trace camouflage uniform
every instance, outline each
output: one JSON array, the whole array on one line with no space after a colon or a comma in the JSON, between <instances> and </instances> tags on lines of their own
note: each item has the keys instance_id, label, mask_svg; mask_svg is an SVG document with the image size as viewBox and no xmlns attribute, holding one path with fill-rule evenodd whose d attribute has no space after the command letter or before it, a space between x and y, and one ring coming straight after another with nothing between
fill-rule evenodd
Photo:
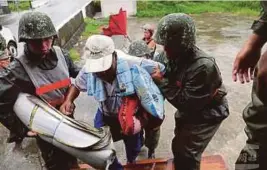
<instances>
[{"instance_id":1,"label":"camouflage uniform","mask_svg":"<svg viewBox=\"0 0 267 170\"><path fill-rule=\"evenodd\" d=\"M150 50L147 45L145 41L141 40L137 40L135 41L130 44L128 54L134 56L148 58L146 59L150 59L152 58L150 54L151 53Z\"/></svg>"},{"instance_id":2,"label":"camouflage uniform","mask_svg":"<svg viewBox=\"0 0 267 170\"><path fill-rule=\"evenodd\" d=\"M26 43L24 47L24 53L29 60L32 64L36 64L40 69L44 70L48 70L52 69L56 66L58 62L58 58L53 47L50 50L50 57L46 57L42 58L37 55L32 53L28 48L27 44L27 40L34 39L41 39L51 37L57 37L57 33L51 20L46 14L38 12L31 12L23 15L20 20L19 25L19 30L18 34L20 42L25 41ZM8 117L12 112L12 117L14 117L13 106L19 93L22 92L31 94L36 95L35 91L35 87L19 60L15 59L3 72L0 72L0 108L0 117ZM36 137L38 145L42 153L42 156L46 164L47 169L64 170L70 169L71 164L76 163L76 159L50 144L44 141L38 137ZM16 121L12 120L8 127L14 128L17 136L21 138L25 137L28 130L21 122L20 124ZM73 64L67 53L63 51L64 56L67 64L70 76L74 78L77 76L80 69ZM9 121L6 119L1 119L1 123L5 124Z\"/></svg>"},{"instance_id":3,"label":"camouflage uniform","mask_svg":"<svg viewBox=\"0 0 267 170\"><path fill-rule=\"evenodd\" d=\"M11 113L7 113L5 114L0 114L0 121L10 132L9 136L7 140L8 143L14 142L19 143L23 140L22 139L21 135L17 135L16 128L15 128L11 125L15 123L13 122L18 122L15 124L20 124L20 121L14 116L15 115ZM0 63L3 59L4 61L11 57L11 56L7 54L7 50L6 41L2 35L0 33ZM0 70L3 71L2 68L3 67L1 63L0 64ZM9 59L8 63L10 61Z\"/></svg>"},{"instance_id":4,"label":"camouflage uniform","mask_svg":"<svg viewBox=\"0 0 267 170\"><path fill-rule=\"evenodd\" d=\"M179 56L173 59L170 59L165 52L161 53L157 60L166 65L166 73L162 81L158 84L163 94L172 105L178 109L175 115L176 126L175 129L175 136L172 142L172 150L174 155L175 169L190 170L200 170L200 165L201 155L212 138L218 129L221 123L229 114L228 104L226 98L225 99L226 92L223 85L221 75L219 69L216 64L214 58L210 57L198 48L195 45L195 28L193 20L187 14L169 14L160 20L155 38L156 42L164 46L172 46L180 49Z\"/></svg>"},{"instance_id":5,"label":"camouflage uniform","mask_svg":"<svg viewBox=\"0 0 267 170\"><path fill-rule=\"evenodd\" d=\"M3 36L0 34L0 56L2 56L2 55L6 49L6 42Z\"/></svg>"},{"instance_id":6,"label":"camouflage uniform","mask_svg":"<svg viewBox=\"0 0 267 170\"><path fill-rule=\"evenodd\" d=\"M6 45L6 41L2 35L0 33L0 60L4 60L10 58L10 56L8 55L6 55L7 46Z\"/></svg>"},{"instance_id":7,"label":"camouflage uniform","mask_svg":"<svg viewBox=\"0 0 267 170\"><path fill-rule=\"evenodd\" d=\"M148 158L154 158L155 156L155 149L157 148L160 136L160 127L153 129L145 129L145 139L144 143L147 148L149 149L148 154ZM141 40L136 40L130 44L128 54L133 56L142 57L149 59L152 59L150 50L147 45L145 41Z\"/></svg>"},{"instance_id":8,"label":"camouflage uniform","mask_svg":"<svg viewBox=\"0 0 267 170\"><path fill-rule=\"evenodd\" d=\"M245 131L247 135L248 139L247 140L246 145L242 150L236 162L236 170L267 170L267 164L266 160L267 156L267 104L262 102L257 94L258 80L254 79L252 88L251 101L246 107L243 111L243 118L246 124ZM261 4L263 8L263 12L259 20L254 21L252 28L253 32L258 35L266 41L267 39L267 2L264 0ZM257 75L257 67L254 74Z\"/></svg>"}]
</instances>

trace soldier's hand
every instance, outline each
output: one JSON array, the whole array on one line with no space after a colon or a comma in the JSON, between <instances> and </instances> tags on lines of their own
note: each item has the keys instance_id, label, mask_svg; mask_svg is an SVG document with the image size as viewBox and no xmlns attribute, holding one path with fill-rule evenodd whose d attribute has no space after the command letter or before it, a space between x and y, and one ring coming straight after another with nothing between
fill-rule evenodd
<instances>
[{"instance_id":1,"label":"soldier's hand","mask_svg":"<svg viewBox=\"0 0 267 170\"><path fill-rule=\"evenodd\" d=\"M258 60L259 60L261 50L259 49L254 49L251 47L245 46L237 55L235 60L234 63L232 73L232 77L235 82L239 79L240 83L251 82L249 81L254 79L253 78L254 70Z\"/></svg>"},{"instance_id":2,"label":"soldier's hand","mask_svg":"<svg viewBox=\"0 0 267 170\"><path fill-rule=\"evenodd\" d=\"M63 114L70 116L71 115L74 113L75 107L74 103L67 100L61 105L60 110Z\"/></svg>"},{"instance_id":3,"label":"soldier's hand","mask_svg":"<svg viewBox=\"0 0 267 170\"><path fill-rule=\"evenodd\" d=\"M253 79L254 70L257 63L260 57L261 53L261 49L264 44L267 41L263 39L258 35L256 34L252 34L249 38L248 40L243 47L238 53L234 62L232 73L232 77L233 81L237 81L239 78L240 83L251 82L249 81Z\"/></svg>"},{"instance_id":4,"label":"soldier's hand","mask_svg":"<svg viewBox=\"0 0 267 170\"><path fill-rule=\"evenodd\" d=\"M158 67L154 68L153 72L152 72L151 76L154 81L159 82L163 79L163 75L161 73L159 65Z\"/></svg>"},{"instance_id":5,"label":"soldier's hand","mask_svg":"<svg viewBox=\"0 0 267 170\"><path fill-rule=\"evenodd\" d=\"M33 131L28 131L27 134L28 137L36 137L37 136L37 132Z\"/></svg>"}]
</instances>

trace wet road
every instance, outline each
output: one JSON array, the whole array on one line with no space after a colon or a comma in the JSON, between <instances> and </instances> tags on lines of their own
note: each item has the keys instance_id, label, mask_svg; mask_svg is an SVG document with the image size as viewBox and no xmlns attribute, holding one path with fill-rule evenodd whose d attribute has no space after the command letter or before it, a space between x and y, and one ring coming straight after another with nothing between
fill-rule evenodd
<instances>
[{"instance_id":1,"label":"wet road","mask_svg":"<svg viewBox=\"0 0 267 170\"><path fill-rule=\"evenodd\" d=\"M72 0L63 0L65 1L59 0L50 0L48 3L38 8L32 10L34 11L38 11L43 12L47 14L52 18L52 20L58 30L67 20L68 20L68 18L72 17L72 15L77 13L81 8L91 2L93 0L78 0L74 1ZM27 11L23 11L23 12L14 13L10 16L9 17L10 19L3 23L2 24L7 27L10 28L15 37L17 38L18 32L18 26L20 17Z\"/></svg>"},{"instance_id":2,"label":"wet road","mask_svg":"<svg viewBox=\"0 0 267 170\"><path fill-rule=\"evenodd\" d=\"M228 99L230 107L230 115L222 124L217 133L207 148L204 154L206 155L215 154L221 154L224 158L230 170L234 169L234 163L239 153L245 142L246 138L243 130L244 126L244 123L242 119L242 111L250 99L251 83L243 85L232 81L231 71L234 58L251 32L250 28L253 18L220 14L222 15L214 14L203 14L199 15L193 16L196 22L197 32L197 45L207 53L215 58L221 70L224 82L228 91ZM171 140L173 136L174 118L173 120L175 109L170 104L166 104L166 119L162 128L162 134L156 156L160 157L171 156ZM142 24L149 23L156 24L159 19L139 20L134 19L129 21L129 33L132 39L137 39L142 37L140 29L132 29L136 25L141 26Z\"/></svg>"},{"instance_id":3,"label":"wet road","mask_svg":"<svg viewBox=\"0 0 267 170\"><path fill-rule=\"evenodd\" d=\"M255 18L229 15L223 14L219 15L213 14L203 14L199 15L193 16L196 22L197 32L197 45L207 53L215 58L222 73L224 83L228 91L228 98L230 110L230 116L224 121L204 153L205 155L216 154L221 154L224 158L230 170L233 170L236 159L245 142L246 138L244 131L244 123L242 117L243 108L247 105L250 99L251 83L247 84L234 83L232 80L232 65L236 55L251 32L250 27ZM166 118L162 126L161 133L160 143L156 152L156 157L172 157L171 148L171 141L173 137L174 123L174 115L175 109L167 101L165 106L166 114ZM153 19L138 19L132 18L128 20L128 31L129 35L132 40L140 39L142 37L141 26L146 23L156 24L159 20L157 18ZM89 106L83 101L91 99L83 94L76 103L81 112L77 111L77 113L87 113L86 108L94 111L93 114L88 111L93 116L96 107L89 102ZM116 145L120 159L125 161L125 150L122 142L118 142ZM90 118L89 114L83 115L77 114L77 118L85 118L92 121L92 117ZM139 157L141 159L146 157L146 150L144 147Z\"/></svg>"},{"instance_id":4,"label":"wet road","mask_svg":"<svg viewBox=\"0 0 267 170\"><path fill-rule=\"evenodd\" d=\"M244 125L242 118L242 111L250 99L251 84L242 85L238 83L234 83L231 78L231 74L232 64L235 56L250 33L250 28L253 18L242 17L240 16L208 14L194 16L198 30L197 33L197 43L199 47L215 58L220 68L228 93L228 97L230 108L230 116L223 122L216 135L211 142L205 152L206 155L215 154L221 154L225 159L230 170L232 170L236 158L244 144L246 139L246 137L243 131ZM18 169L27 169L31 170L40 168L37 151L33 141L23 142L23 149L15 153L11 153L13 146L12 144L8 145L4 144L4 137L6 137L7 133L6 129L1 128L0 147L1 156L0 154L0 168L5 167L4 169L16 169L16 167L21 167ZM156 157L172 157L171 150L171 140L173 136L174 124L174 119L173 119L175 110L170 104L166 103L166 119L162 126L162 134L160 139L160 143L156 152ZM76 103L77 108L75 118L93 123L92 122L97 106L96 102L92 98L88 97L83 93L77 100ZM131 18L128 23L128 31L131 39L139 39L142 37L141 26L146 23L157 23L158 19L139 19ZM116 147L120 160L125 161L125 149L121 142L117 142ZM143 149L139 157L143 159L146 155L146 149ZM15 160L13 155L16 155ZM31 154L25 154L29 152Z\"/></svg>"}]
</instances>

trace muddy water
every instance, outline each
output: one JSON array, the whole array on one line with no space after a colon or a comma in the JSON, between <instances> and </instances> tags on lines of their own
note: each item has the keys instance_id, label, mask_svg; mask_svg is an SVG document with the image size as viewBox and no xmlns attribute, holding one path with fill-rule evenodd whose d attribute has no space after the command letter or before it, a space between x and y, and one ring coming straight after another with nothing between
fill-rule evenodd
<instances>
[{"instance_id":1,"label":"muddy water","mask_svg":"<svg viewBox=\"0 0 267 170\"><path fill-rule=\"evenodd\" d=\"M208 147L205 152L206 155L215 154L221 154L224 158L230 170L232 170L237 156L245 141L246 137L244 133L243 134L244 123L242 119L242 111L243 109L249 101L251 84L242 85L238 83L234 83L231 78L231 71L234 58L240 48L251 32L250 29L251 24L254 18L221 14L204 14L192 16L196 20L197 31L197 43L199 47L215 58L221 70L224 81L228 91L228 97L231 114L222 124L220 128ZM28 170L40 169L40 163L37 150L34 141L28 140L23 142L22 149L13 151L14 144L5 144L5 139L7 136L7 132L4 128L0 128L0 169L30 169ZM175 110L170 104L166 103L166 118L161 130L161 136L160 143L156 152L156 157L172 157L170 146L173 135L174 123L174 119L173 119ZM92 122L97 105L92 98L88 98L85 94L81 94L76 103L77 109L75 117L78 119L84 120ZM151 19L142 19L130 18L128 21L128 31L129 35L132 40L141 39L142 35L141 26L146 23L156 24L159 19L155 18ZM120 141L116 146L120 160L125 161L125 150L123 145ZM139 159L146 158L146 149L142 149ZM84 43L80 42L75 47L78 49L83 49L82 47Z\"/></svg>"}]
</instances>

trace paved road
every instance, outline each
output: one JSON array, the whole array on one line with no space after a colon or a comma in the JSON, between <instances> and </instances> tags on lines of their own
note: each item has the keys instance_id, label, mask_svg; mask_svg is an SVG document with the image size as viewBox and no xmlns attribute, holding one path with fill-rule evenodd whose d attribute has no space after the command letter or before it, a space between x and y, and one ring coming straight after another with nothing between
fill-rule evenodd
<instances>
[{"instance_id":1,"label":"paved road","mask_svg":"<svg viewBox=\"0 0 267 170\"><path fill-rule=\"evenodd\" d=\"M83 7L92 1L92 0L51 0L46 4L38 8L37 8L32 11L38 11L43 12L47 14L52 18L52 20L56 27L58 29L74 14L75 14ZM22 11L24 12L19 12L13 13L8 17L10 18L8 21L4 22L4 26L10 28L16 38L17 38L19 20L23 13L27 12L29 11ZM21 47L21 44L18 46Z\"/></svg>"},{"instance_id":2,"label":"paved road","mask_svg":"<svg viewBox=\"0 0 267 170\"><path fill-rule=\"evenodd\" d=\"M204 14L193 16L195 20L197 29L197 45L207 53L215 58L222 73L224 83L228 91L227 97L229 102L230 110L230 116L224 121L213 139L205 151L205 155L216 154L221 154L224 158L230 170L233 170L235 161L241 149L244 145L246 138L244 131L244 123L242 117L242 112L244 108L250 100L251 83L242 85L239 83L234 83L232 80L231 72L234 59L236 55L251 32L250 27L255 18L251 18L224 14ZM171 151L171 140L173 136L174 118L173 120L175 109L170 104L166 103L166 119L162 127L162 133L156 155L160 157L172 156ZM156 25L159 19L130 19L128 23L129 36L133 39L139 39L142 37L141 30L135 28L140 28L143 24L148 23L154 24Z\"/></svg>"},{"instance_id":3,"label":"paved road","mask_svg":"<svg viewBox=\"0 0 267 170\"><path fill-rule=\"evenodd\" d=\"M249 18L238 16L210 14L202 14L204 15L193 16L197 24L198 31L197 44L205 51L209 54L215 57L221 70L224 82L228 90L228 97L231 114L223 123L208 147L205 152L206 155L213 154L221 154L225 159L229 167L229 170L233 170L233 165L240 150L243 146L246 139L245 135L243 131L244 125L242 118L242 111L250 99L251 84L242 85L238 83L234 83L231 78L231 71L234 58L243 43L250 33L249 29L252 22L253 18ZM0 169L29 169L29 170L40 169L40 165L38 162L38 153L33 140L28 140L22 144L22 150L12 153L13 145L8 145L4 143L4 139L7 135L7 131L0 127ZM173 118L175 110L170 104L166 103L165 107L166 111L166 118L162 127L162 133L159 146L156 153L157 157L172 157L170 148L171 140L173 136L174 122ZM92 122L97 105L92 98L88 97L84 94L81 94L76 103L77 108L75 118L93 123ZM159 19L130 19L128 27L130 37L133 39L140 39L142 36L140 26L146 23L157 23ZM125 149L121 142L117 142L116 147L120 160L125 161ZM140 158L144 158L147 150L143 149Z\"/></svg>"},{"instance_id":4,"label":"paved road","mask_svg":"<svg viewBox=\"0 0 267 170\"><path fill-rule=\"evenodd\" d=\"M40 161L40 156L34 140L30 139L26 139L22 144L21 148L14 147L14 144L6 144L6 139L8 135L8 131L0 125L0 169L7 170L13 170L17 169L24 170L37 170L42 168ZM44 12L48 14L51 18L57 29L68 20L68 18L77 13L80 9L92 1L90 0L50 0L50 3L33 10ZM1 24L11 29L11 30L17 39L17 36L19 19L23 13L28 11L23 11L25 12L14 13L8 16L8 20L2 21L1 20ZM19 51L22 45L20 42L19 47Z\"/></svg>"}]
</instances>

